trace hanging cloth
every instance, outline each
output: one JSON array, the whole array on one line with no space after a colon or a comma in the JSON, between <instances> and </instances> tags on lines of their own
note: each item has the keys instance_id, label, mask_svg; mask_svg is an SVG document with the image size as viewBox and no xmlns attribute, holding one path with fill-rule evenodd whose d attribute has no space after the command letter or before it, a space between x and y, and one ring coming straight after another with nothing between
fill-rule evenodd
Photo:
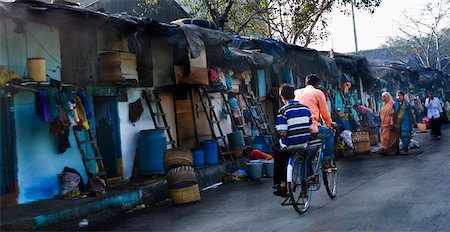
<instances>
[{"instance_id":1,"label":"hanging cloth","mask_svg":"<svg viewBox=\"0 0 450 232\"><path fill-rule=\"evenodd\" d=\"M134 102L129 104L129 119L133 124L138 121L143 113L143 107L140 97L138 100Z\"/></svg>"},{"instance_id":2,"label":"hanging cloth","mask_svg":"<svg viewBox=\"0 0 450 232\"><path fill-rule=\"evenodd\" d=\"M50 106L48 98L46 91L40 90L39 89L35 96L36 112L37 116L38 114L39 119L47 123L50 123L51 121L51 117Z\"/></svg>"},{"instance_id":3,"label":"hanging cloth","mask_svg":"<svg viewBox=\"0 0 450 232\"><path fill-rule=\"evenodd\" d=\"M77 94L75 97L75 101L76 107L75 105L74 112L75 120L78 126L82 126L82 129L89 130L90 128L86 114L84 104L83 106L82 100Z\"/></svg>"},{"instance_id":4,"label":"hanging cloth","mask_svg":"<svg viewBox=\"0 0 450 232\"><path fill-rule=\"evenodd\" d=\"M84 110L87 118L88 120L92 118L93 116L92 112L90 110L88 102L86 97L83 93L79 92L78 91L75 95L79 97L80 97L80 98L82 102L83 107L84 105Z\"/></svg>"}]
</instances>

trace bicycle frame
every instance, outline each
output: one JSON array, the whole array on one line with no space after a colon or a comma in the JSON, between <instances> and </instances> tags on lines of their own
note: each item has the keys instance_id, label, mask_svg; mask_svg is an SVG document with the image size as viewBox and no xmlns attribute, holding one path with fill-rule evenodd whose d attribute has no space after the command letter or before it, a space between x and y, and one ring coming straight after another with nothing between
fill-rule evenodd
<instances>
[{"instance_id":1,"label":"bicycle frame","mask_svg":"<svg viewBox=\"0 0 450 232\"><path fill-rule=\"evenodd\" d=\"M318 174L321 168L321 164L324 156L323 148L323 144L313 150L307 149L309 150L303 151L305 152L307 156L306 161L307 165L302 165L302 171L301 169L302 177L305 181L308 177L308 172L307 168L311 165L312 168L312 160L311 160L318 151L320 153L319 154L317 162L315 169L313 167L313 175ZM287 182L292 182L292 174L294 162L296 157L300 155L306 155L302 152L294 152L296 153L292 154L289 160L287 168L287 179L286 177ZM310 153L310 151L314 151L314 153Z\"/></svg>"}]
</instances>

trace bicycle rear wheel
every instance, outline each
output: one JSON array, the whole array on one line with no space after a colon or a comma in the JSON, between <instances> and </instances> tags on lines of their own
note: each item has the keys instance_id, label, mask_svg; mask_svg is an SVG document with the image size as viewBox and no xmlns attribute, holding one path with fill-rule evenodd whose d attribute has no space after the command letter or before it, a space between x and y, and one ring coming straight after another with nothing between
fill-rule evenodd
<instances>
[{"instance_id":1,"label":"bicycle rear wheel","mask_svg":"<svg viewBox=\"0 0 450 232\"><path fill-rule=\"evenodd\" d=\"M302 214L307 211L311 203L312 191L306 181L306 158L297 156L296 157L292 165L293 166L292 171L292 181L288 183L288 187L291 199L291 202L295 210L300 214Z\"/></svg>"},{"instance_id":2,"label":"bicycle rear wheel","mask_svg":"<svg viewBox=\"0 0 450 232\"><path fill-rule=\"evenodd\" d=\"M337 168L333 168L335 169L325 170L321 173L323 174L323 179L324 183L327 193L331 200L335 198L337 194L338 178L337 172Z\"/></svg>"}]
</instances>

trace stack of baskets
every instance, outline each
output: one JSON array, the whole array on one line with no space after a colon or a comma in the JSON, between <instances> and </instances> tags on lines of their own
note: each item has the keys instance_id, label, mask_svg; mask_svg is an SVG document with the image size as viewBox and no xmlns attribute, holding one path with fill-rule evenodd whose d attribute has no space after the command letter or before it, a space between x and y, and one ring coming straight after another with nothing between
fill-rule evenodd
<instances>
[{"instance_id":1,"label":"stack of baskets","mask_svg":"<svg viewBox=\"0 0 450 232\"><path fill-rule=\"evenodd\" d=\"M108 83L113 82L119 82L123 80L121 66L122 62L121 55L119 52L107 52L100 54L97 62L98 68L98 81Z\"/></svg>"},{"instance_id":2,"label":"stack of baskets","mask_svg":"<svg viewBox=\"0 0 450 232\"><path fill-rule=\"evenodd\" d=\"M366 127L366 131L369 133L370 139L370 145L372 146L377 145L379 141L379 137L376 127L368 127L367 129Z\"/></svg>"},{"instance_id":3,"label":"stack of baskets","mask_svg":"<svg viewBox=\"0 0 450 232\"><path fill-rule=\"evenodd\" d=\"M169 170L166 175L168 185L169 189L169 194L172 200L172 204L184 204L198 201L201 199L200 194L197 176L193 167L193 156L190 150L181 148L174 148L166 151L164 159L164 163L166 170Z\"/></svg>"},{"instance_id":4,"label":"stack of baskets","mask_svg":"<svg viewBox=\"0 0 450 232\"><path fill-rule=\"evenodd\" d=\"M368 132L356 132L352 134L353 149L353 153L356 154L366 154L371 152L371 148L370 137Z\"/></svg>"}]
</instances>

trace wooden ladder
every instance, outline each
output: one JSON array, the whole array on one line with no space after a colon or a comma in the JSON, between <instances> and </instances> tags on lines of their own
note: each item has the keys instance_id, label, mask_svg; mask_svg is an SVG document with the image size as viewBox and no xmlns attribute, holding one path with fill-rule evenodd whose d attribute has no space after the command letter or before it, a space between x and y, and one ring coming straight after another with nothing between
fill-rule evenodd
<instances>
[{"instance_id":1,"label":"wooden ladder","mask_svg":"<svg viewBox=\"0 0 450 232\"><path fill-rule=\"evenodd\" d=\"M158 94L155 89L152 91L151 96L146 92L148 91L143 90L142 95L148 106L155 129L161 129L165 131L167 136L167 145L169 145L173 148L177 147L176 146L176 142L173 139L173 137L170 131L171 127L168 124L166 116L166 112L165 114L162 107L161 100ZM152 106L152 102L156 104L156 109L154 110ZM160 120L160 119L162 119L162 126Z\"/></svg>"},{"instance_id":2,"label":"wooden ladder","mask_svg":"<svg viewBox=\"0 0 450 232\"><path fill-rule=\"evenodd\" d=\"M243 95L245 104L249 111L252 120L255 124L260 134L263 138L263 141L267 148L272 155L275 150L275 142L273 136L274 135L272 130L268 122L267 116L262 107L262 104L257 100L253 97L249 95L244 93ZM269 142L266 141L265 136L269 136Z\"/></svg>"},{"instance_id":3,"label":"wooden ladder","mask_svg":"<svg viewBox=\"0 0 450 232\"><path fill-rule=\"evenodd\" d=\"M84 167L88 176L88 182L92 192L94 192L94 178L98 177L102 178L106 184L107 180L107 173L104 166L100 150L99 149L96 138L92 129L87 130L89 136L89 140L81 141L79 134L81 132L74 129L73 130L79 151L83 162ZM83 145L91 145L95 157L86 157L86 152L83 148ZM98 172L91 172L89 168L89 162L95 159L96 165L98 168Z\"/></svg>"},{"instance_id":4,"label":"wooden ladder","mask_svg":"<svg viewBox=\"0 0 450 232\"><path fill-rule=\"evenodd\" d=\"M219 141L221 139L224 145L224 150L221 149L218 143L219 149L219 153L221 157L224 162L226 161L226 156L231 160L233 160L233 157L230 151L227 139L223 132L223 131L220 125L220 120L219 120L212 104L212 100L210 94L209 96L208 90L204 87L198 87L196 89L199 95L200 100L210 127L211 132L214 140ZM216 134L215 126L217 128L218 134ZM205 103L204 96L207 100Z\"/></svg>"},{"instance_id":5,"label":"wooden ladder","mask_svg":"<svg viewBox=\"0 0 450 232\"><path fill-rule=\"evenodd\" d=\"M233 131L235 128L242 131L244 137L248 137L245 131L244 126L244 122L240 123L237 123L235 118L233 117L233 113L231 109L231 106L229 102L229 97L228 99L225 95L225 92L222 91L221 94L223 101L224 102L227 109L228 114L229 113L233 127ZM241 93L232 93L238 96ZM242 117L242 113L240 116Z\"/></svg>"}]
</instances>

